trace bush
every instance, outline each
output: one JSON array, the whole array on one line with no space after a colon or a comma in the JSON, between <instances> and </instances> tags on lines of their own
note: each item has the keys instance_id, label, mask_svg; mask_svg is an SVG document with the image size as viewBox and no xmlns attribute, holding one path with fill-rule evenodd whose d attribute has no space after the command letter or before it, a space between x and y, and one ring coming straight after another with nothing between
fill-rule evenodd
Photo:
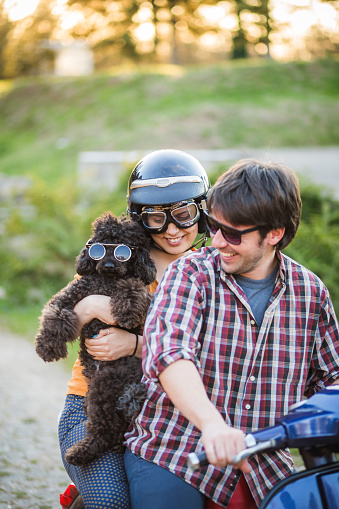
<instances>
[{"instance_id":1,"label":"bush","mask_svg":"<svg viewBox=\"0 0 339 509\"><path fill-rule=\"evenodd\" d=\"M43 181L36 178L33 185L26 191L25 199L29 206L23 211L17 204L8 205L8 211L0 238L0 257L2 277L0 292L0 311L3 315L14 308L21 309L32 305L35 311L41 306L73 277L75 258L90 235L91 225L95 218L107 210L111 210L115 215L119 215L126 210L126 190L130 167L121 177L119 189L113 193L98 193L85 205L79 206L81 195L72 181L68 179L52 189ZM302 188L303 210L301 223L297 236L285 252L318 275L329 289L337 314L339 314L339 203L320 188L306 183ZM211 176L212 183L223 169L217 168Z\"/></svg>"},{"instance_id":2,"label":"bush","mask_svg":"<svg viewBox=\"0 0 339 509\"><path fill-rule=\"evenodd\" d=\"M330 292L334 307L339 317L339 202L326 192L312 184L307 184L302 186L301 191L303 206L301 223L296 237L290 245L286 248L285 253L305 266L320 277L328 288Z\"/></svg>"},{"instance_id":3,"label":"bush","mask_svg":"<svg viewBox=\"0 0 339 509\"><path fill-rule=\"evenodd\" d=\"M42 304L67 283L74 275L75 258L91 234L91 224L97 216L107 209L119 216L126 208L125 190L120 189L115 193L102 193L86 206L78 207L79 197L76 187L71 181L64 181L56 188L51 189L45 181L35 178L33 184L26 192L24 198L26 206L12 204L7 206L7 217L4 222L0 246L0 257L2 269L1 294L6 298L6 305L19 306L38 303Z\"/></svg>"}]
</instances>

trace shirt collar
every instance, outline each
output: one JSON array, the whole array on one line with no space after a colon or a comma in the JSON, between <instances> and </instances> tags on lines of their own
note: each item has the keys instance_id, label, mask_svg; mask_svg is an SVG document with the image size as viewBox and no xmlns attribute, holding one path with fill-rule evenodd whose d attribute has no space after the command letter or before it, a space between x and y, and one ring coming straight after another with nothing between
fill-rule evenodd
<instances>
[{"instance_id":1,"label":"shirt collar","mask_svg":"<svg viewBox=\"0 0 339 509\"><path fill-rule=\"evenodd\" d=\"M285 258L282 252L277 250L276 255L279 261L279 270L277 274L277 281L279 277L284 284L286 281L286 265Z\"/></svg>"}]
</instances>

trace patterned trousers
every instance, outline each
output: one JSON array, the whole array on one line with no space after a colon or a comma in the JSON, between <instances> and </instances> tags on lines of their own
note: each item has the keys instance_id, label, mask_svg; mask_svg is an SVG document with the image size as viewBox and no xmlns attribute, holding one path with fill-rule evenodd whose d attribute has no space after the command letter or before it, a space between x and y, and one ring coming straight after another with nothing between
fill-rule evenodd
<instances>
[{"instance_id":1,"label":"patterned trousers","mask_svg":"<svg viewBox=\"0 0 339 509\"><path fill-rule=\"evenodd\" d=\"M58 431L61 453L64 466L69 476L76 486L83 499L86 509L130 509L130 500L128 483L124 467L124 463L123 454L108 452L104 455L90 464L83 466L77 466L68 464L64 458L67 449L76 443L84 437L86 432L85 424L86 420L86 416L83 407L83 397L74 395L67 395L64 407L60 417Z\"/></svg>"}]
</instances>

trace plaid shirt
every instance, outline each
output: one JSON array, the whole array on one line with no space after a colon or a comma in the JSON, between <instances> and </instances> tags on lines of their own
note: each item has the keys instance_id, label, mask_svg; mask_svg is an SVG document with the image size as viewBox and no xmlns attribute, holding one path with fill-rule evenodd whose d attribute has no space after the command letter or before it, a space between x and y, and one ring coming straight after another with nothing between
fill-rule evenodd
<instances>
[{"instance_id":1,"label":"plaid shirt","mask_svg":"<svg viewBox=\"0 0 339 509\"><path fill-rule=\"evenodd\" d=\"M267 306L261 327L257 326L246 296L233 277L222 270L217 249L206 248L181 258L170 266L157 290L145 324L145 334L143 364L148 393L148 397L140 414L125 436L127 446L132 452L169 470L182 478L219 504L226 508L241 472L230 466L221 469L210 465L193 473L186 468L185 461L189 452L202 450L201 433L173 405L159 383L158 376L170 364L180 359L190 359L199 370L209 398L221 413L227 423L248 433L274 424L276 419L288 412L289 406L331 384L339 375L339 356L338 325L328 291L319 278L297 262L280 253L280 265L274 289ZM244 475L258 505L275 483L289 475L293 469L293 461L287 449L258 455L251 458L252 473Z\"/></svg>"}]
</instances>

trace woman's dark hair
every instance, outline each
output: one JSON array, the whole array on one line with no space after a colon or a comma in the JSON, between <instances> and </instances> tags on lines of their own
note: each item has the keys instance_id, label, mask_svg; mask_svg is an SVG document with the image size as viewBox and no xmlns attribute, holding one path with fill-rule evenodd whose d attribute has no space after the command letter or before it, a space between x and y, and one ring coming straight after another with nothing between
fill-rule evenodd
<instances>
[{"instance_id":1,"label":"woman's dark hair","mask_svg":"<svg viewBox=\"0 0 339 509\"><path fill-rule=\"evenodd\" d=\"M300 221L302 204L298 179L294 171L285 165L253 159L244 159L239 161L225 173L219 177L217 181L208 194L207 205L209 212L216 212L233 226L260 226L260 233L263 239L269 231L278 228L285 228L284 236L276 246L279 250L284 249L293 239L297 232Z\"/></svg>"}]
</instances>

